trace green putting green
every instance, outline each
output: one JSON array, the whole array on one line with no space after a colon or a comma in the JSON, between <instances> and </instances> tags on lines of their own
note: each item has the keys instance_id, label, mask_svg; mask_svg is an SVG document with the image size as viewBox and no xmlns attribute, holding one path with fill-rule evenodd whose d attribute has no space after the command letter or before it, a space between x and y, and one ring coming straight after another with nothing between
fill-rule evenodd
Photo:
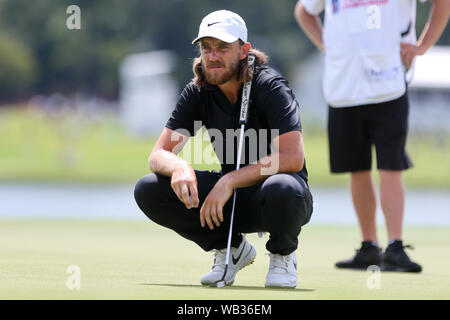
<instances>
[{"instance_id":1,"label":"green putting green","mask_svg":"<svg viewBox=\"0 0 450 320\"><path fill-rule=\"evenodd\" d=\"M246 237L257 248L256 262L240 271L233 286L219 289L200 286L199 280L201 275L209 271L213 261L212 254L204 252L194 244L183 239L175 233L147 221L134 221L2 220L0 226L0 299L207 299L450 299L450 261L449 256L450 228L438 227L405 227L405 242L416 245L416 249L409 252L412 258L423 264L424 272L417 274L383 273L375 275L364 271L335 270L334 263L338 260L349 257L359 245L359 232L356 226L305 226L299 239L300 245L297 254L299 265L299 284L296 290L270 289L263 288L269 261L264 245L268 235L261 239L254 233ZM382 246L386 244L385 230L379 227ZM80 284L80 289L73 289L73 284ZM379 285L379 289L374 289L374 283ZM80 268L70 269L69 265ZM370 281L376 276L376 282Z\"/></svg>"}]
</instances>

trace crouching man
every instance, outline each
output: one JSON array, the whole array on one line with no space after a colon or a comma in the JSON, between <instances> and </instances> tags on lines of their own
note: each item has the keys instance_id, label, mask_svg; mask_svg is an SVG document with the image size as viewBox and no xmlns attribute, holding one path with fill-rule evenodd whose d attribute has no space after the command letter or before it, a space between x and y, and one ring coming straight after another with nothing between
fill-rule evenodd
<instances>
[{"instance_id":1,"label":"crouching man","mask_svg":"<svg viewBox=\"0 0 450 320\"><path fill-rule=\"evenodd\" d=\"M226 251L232 206L233 190L237 190L229 264L224 280L227 286L232 284L238 271L254 261L256 254L254 247L245 239L243 233L266 232L270 235L266 245L270 258L270 264L265 284L269 287L297 287L297 262L296 251L301 227L309 222L312 212L312 196L308 187L298 103L286 80L277 72L267 65L267 56L251 47L247 39L247 30L244 20L238 15L229 11L221 10L210 13L202 20L197 38L192 42L199 45L200 55L194 61L193 69L195 77L184 89L173 112L149 157L149 167L154 172L143 177L135 186L135 199L141 210L154 222L173 230L183 237L194 242L206 251L215 250L214 263L210 272L201 277L201 284L210 285L222 279L225 269ZM190 137L195 135L197 128L193 123L201 121L211 134L211 142L221 163L222 172L193 170L191 166L177 155ZM258 141L254 143L244 143L241 169L236 170L238 142L235 135L227 134L227 130L238 130L243 84L248 81L252 82L247 124L245 129L277 134L256 135ZM252 161L249 156L253 148L267 151ZM249 68L248 55L255 57L255 69Z\"/></svg>"}]
</instances>

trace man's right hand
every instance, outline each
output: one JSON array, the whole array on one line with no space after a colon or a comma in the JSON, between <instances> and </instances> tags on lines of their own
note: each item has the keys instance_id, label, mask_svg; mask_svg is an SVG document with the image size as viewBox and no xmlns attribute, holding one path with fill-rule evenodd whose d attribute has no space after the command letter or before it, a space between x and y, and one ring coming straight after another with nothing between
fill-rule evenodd
<instances>
[{"instance_id":1,"label":"man's right hand","mask_svg":"<svg viewBox=\"0 0 450 320\"><path fill-rule=\"evenodd\" d=\"M199 202L196 176L194 171L189 164L186 163L177 167L173 172L171 178L171 184L172 188L179 199L182 202L186 205L187 209L191 209L193 207L197 208L199 206ZM192 204L190 203L192 198Z\"/></svg>"},{"instance_id":2,"label":"man's right hand","mask_svg":"<svg viewBox=\"0 0 450 320\"><path fill-rule=\"evenodd\" d=\"M154 172L171 178L171 186L180 201L184 203L188 209L199 206L198 192L197 185L197 181L195 173L191 166L184 160L177 156L189 138L175 131L168 128L164 128L153 149L149 157L149 169Z\"/></svg>"}]
</instances>

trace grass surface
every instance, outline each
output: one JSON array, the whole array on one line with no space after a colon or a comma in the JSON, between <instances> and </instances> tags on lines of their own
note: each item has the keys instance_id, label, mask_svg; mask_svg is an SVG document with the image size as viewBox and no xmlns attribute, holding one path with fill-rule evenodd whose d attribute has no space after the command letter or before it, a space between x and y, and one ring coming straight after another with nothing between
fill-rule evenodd
<instances>
[{"instance_id":1,"label":"grass surface","mask_svg":"<svg viewBox=\"0 0 450 320\"><path fill-rule=\"evenodd\" d=\"M147 159L157 138L136 138L126 132L116 114L102 114L95 117L69 113L63 116L43 117L24 108L2 108L0 112L0 180L17 180L97 182L126 182L135 181L148 172ZM408 149L415 164L414 168L405 172L405 182L408 187L433 188L450 188L450 141L449 137L417 136L411 135L408 142ZM348 175L331 175L329 171L327 138L324 131L317 128L309 128L305 119L304 128L304 138L307 167L309 172L311 185L340 185L348 183ZM198 169L219 169L218 162L210 165L192 165ZM203 143L204 147L210 146L209 142Z\"/></svg>"},{"instance_id":2,"label":"grass surface","mask_svg":"<svg viewBox=\"0 0 450 320\"><path fill-rule=\"evenodd\" d=\"M450 228L406 228L404 237L418 246L415 251L410 251L410 255L424 266L424 273L418 274L381 273L381 290L368 290L366 284L369 274L365 272L336 270L333 266L336 261L350 256L360 240L357 227L305 226L300 237L300 245L297 255L299 263L299 285L296 290L266 289L264 283L269 261L264 247L267 236L261 240L254 233L247 237L257 250L257 256L254 264L240 271L233 286L220 289L199 286L200 275L209 271L213 261L211 254L204 252L194 244L183 239L173 232L146 221L88 221L2 220L0 226L0 299L293 299L297 300L312 299L450 299L450 262L448 246L450 242ZM65 286L69 275L66 271L69 265L78 265L81 270L81 290L70 290ZM381 229L380 235L386 233Z\"/></svg>"}]
</instances>

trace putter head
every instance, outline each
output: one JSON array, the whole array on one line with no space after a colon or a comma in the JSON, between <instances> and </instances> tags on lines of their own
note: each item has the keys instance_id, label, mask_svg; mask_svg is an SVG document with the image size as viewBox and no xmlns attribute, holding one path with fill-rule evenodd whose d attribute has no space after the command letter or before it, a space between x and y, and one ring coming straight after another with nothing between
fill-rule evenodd
<instances>
[{"instance_id":1,"label":"putter head","mask_svg":"<svg viewBox=\"0 0 450 320\"><path fill-rule=\"evenodd\" d=\"M225 284L226 286L225 281L221 280L223 281L218 281L211 286L213 286L217 288L221 288L225 286Z\"/></svg>"}]
</instances>

